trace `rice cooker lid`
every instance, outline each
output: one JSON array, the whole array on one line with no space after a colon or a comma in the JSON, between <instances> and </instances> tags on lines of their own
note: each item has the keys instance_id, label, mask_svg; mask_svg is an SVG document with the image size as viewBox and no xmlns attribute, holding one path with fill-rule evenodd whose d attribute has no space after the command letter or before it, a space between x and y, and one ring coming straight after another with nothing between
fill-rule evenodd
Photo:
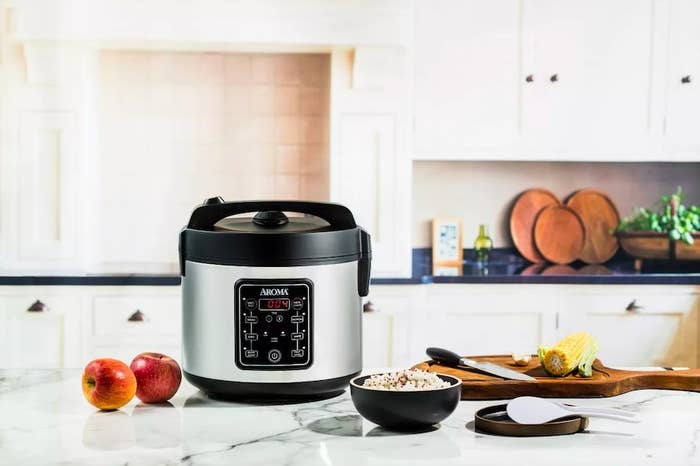
<instances>
[{"instance_id":1,"label":"rice cooker lid","mask_svg":"<svg viewBox=\"0 0 700 466\"><path fill-rule=\"evenodd\" d=\"M337 230L326 221L318 217L308 215L301 217L289 216L282 211L274 210L261 211L251 217L231 217L223 219L214 224L213 230L218 231L235 232L260 234L264 235L269 234L292 233L305 233L325 231L333 231Z\"/></svg>"},{"instance_id":2,"label":"rice cooker lid","mask_svg":"<svg viewBox=\"0 0 700 466\"><path fill-rule=\"evenodd\" d=\"M181 272L184 277L186 261L223 265L258 266L297 266L338 263L361 260L369 261L371 256L369 235L355 223L352 213L344 205L301 201L268 201L226 202L220 197L208 199L194 209L187 226L182 230L180 237L180 258ZM295 216L286 214L290 212L304 214ZM233 216L241 214L251 214L246 216Z\"/></svg>"}]
</instances>

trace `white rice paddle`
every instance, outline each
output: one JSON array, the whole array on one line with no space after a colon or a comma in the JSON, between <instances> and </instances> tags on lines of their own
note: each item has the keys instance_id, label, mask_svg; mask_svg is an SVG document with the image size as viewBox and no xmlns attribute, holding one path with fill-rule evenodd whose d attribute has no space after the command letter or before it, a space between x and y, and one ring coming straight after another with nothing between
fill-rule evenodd
<instances>
[{"instance_id":1,"label":"white rice paddle","mask_svg":"<svg viewBox=\"0 0 700 466\"><path fill-rule=\"evenodd\" d=\"M635 413L613 408L604 408L586 407L569 405L537 397L523 396L511 400L507 405L507 414L511 419L520 424L541 424L569 416L592 417L604 418L619 421L635 423L640 422L640 418Z\"/></svg>"}]
</instances>

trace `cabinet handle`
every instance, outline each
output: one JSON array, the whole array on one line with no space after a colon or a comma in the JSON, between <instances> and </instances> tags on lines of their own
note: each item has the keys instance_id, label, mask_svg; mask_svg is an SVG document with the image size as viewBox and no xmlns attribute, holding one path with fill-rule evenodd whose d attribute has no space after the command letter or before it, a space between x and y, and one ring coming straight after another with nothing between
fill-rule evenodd
<instances>
[{"instance_id":1,"label":"cabinet handle","mask_svg":"<svg viewBox=\"0 0 700 466\"><path fill-rule=\"evenodd\" d=\"M525 81L526 79L526 82L530 83L534 81L534 76L532 74L528 74L530 75L527 75Z\"/></svg>"},{"instance_id":2,"label":"cabinet handle","mask_svg":"<svg viewBox=\"0 0 700 466\"><path fill-rule=\"evenodd\" d=\"M558 74L554 74L550 77L550 81L554 83L559 81Z\"/></svg>"},{"instance_id":3,"label":"cabinet handle","mask_svg":"<svg viewBox=\"0 0 700 466\"><path fill-rule=\"evenodd\" d=\"M44 303L38 299L36 301L27 308L27 312L44 312L49 310L48 306Z\"/></svg>"},{"instance_id":4,"label":"cabinet handle","mask_svg":"<svg viewBox=\"0 0 700 466\"><path fill-rule=\"evenodd\" d=\"M636 300L637 299L633 299L626 307L625 310L630 313L634 313L639 311L639 310L643 309L643 306L641 306L637 305Z\"/></svg>"},{"instance_id":5,"label":"cabinet handle","mask_svg":"<svg viewBox=\"0 0 700 466\"><path fill-rule=\"evenodd\" d=\"M134 313L131 314L127 320L130 322L141 322L145 321L145 314L141 312L141 311L137 309Z\"/></svg>"},{"instance_id":6,"label":"cabinet handle","mask_svg":"<svg viewBox=\"0 0 700 466\"><path fill-rule=\"evenodd\" d=\"M368 313L377 312L378 310L377 306L373 303L371 301L367 301L363 306L363 313Z\"/></svg>"},{"instance_id":7,"label":"cabinet handle","mask_svg":"<svg viewBox=\"0 0 700 466\"><path fill-rule=\"evenodd\" d=\"M692 80L690 75L687 75L681 78L681 83L686 84L691 83L691 79Z\"/></svg>"}]
</instances>

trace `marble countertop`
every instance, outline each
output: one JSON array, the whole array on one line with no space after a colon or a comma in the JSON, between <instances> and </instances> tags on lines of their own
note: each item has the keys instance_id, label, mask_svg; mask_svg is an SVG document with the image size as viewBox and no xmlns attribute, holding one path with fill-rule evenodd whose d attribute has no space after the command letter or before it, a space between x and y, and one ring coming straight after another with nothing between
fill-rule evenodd
<instances>
[{"instance_id":1,"label":"marble countertop","mask_svg":"<svg viewBox=\"0 0 700 466\"><path fill-rule=\"evenodd\" d=\"M434 430L421 433L401 434L385 430L360 418L354 408L348 392L335 398L311 403L256 405L209 400L185 381L177 394L167 405L142 405L135 399L121 410L107 413L97 411L83 399L80 387L80 371L0 370L0 464L235 464L276 466L289 465L434 465L495 464L576 465L667 465L700 464L700 393L649 390L629 393L615 398L576 400L578 404L621 407L639 412L643 420L641 424L627 424L601 419L590 419L589 431L569 436L542 438L507 438L474 432L473 423L474 411L498 401L478 402L462 401L455 413Z\"/></svg>"}]
</instances>

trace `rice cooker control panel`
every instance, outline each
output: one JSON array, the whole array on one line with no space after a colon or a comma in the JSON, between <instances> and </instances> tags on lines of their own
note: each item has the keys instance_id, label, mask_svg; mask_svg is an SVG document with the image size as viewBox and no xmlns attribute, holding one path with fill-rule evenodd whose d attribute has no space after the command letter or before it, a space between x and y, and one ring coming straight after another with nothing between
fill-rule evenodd
<instances>
[{"instance_id":1,"label":"rice cooker control panel","mask_svg":"<svg viewBox=\"0 0 700 466\"><path fill-rule=\"evenodd\" d=\"M313 285L311 281L306 279L242 279L235 283L235 362L240 369L271 370L307 369L312 363L312 340Z\"/></svg>"}]
</instances>

